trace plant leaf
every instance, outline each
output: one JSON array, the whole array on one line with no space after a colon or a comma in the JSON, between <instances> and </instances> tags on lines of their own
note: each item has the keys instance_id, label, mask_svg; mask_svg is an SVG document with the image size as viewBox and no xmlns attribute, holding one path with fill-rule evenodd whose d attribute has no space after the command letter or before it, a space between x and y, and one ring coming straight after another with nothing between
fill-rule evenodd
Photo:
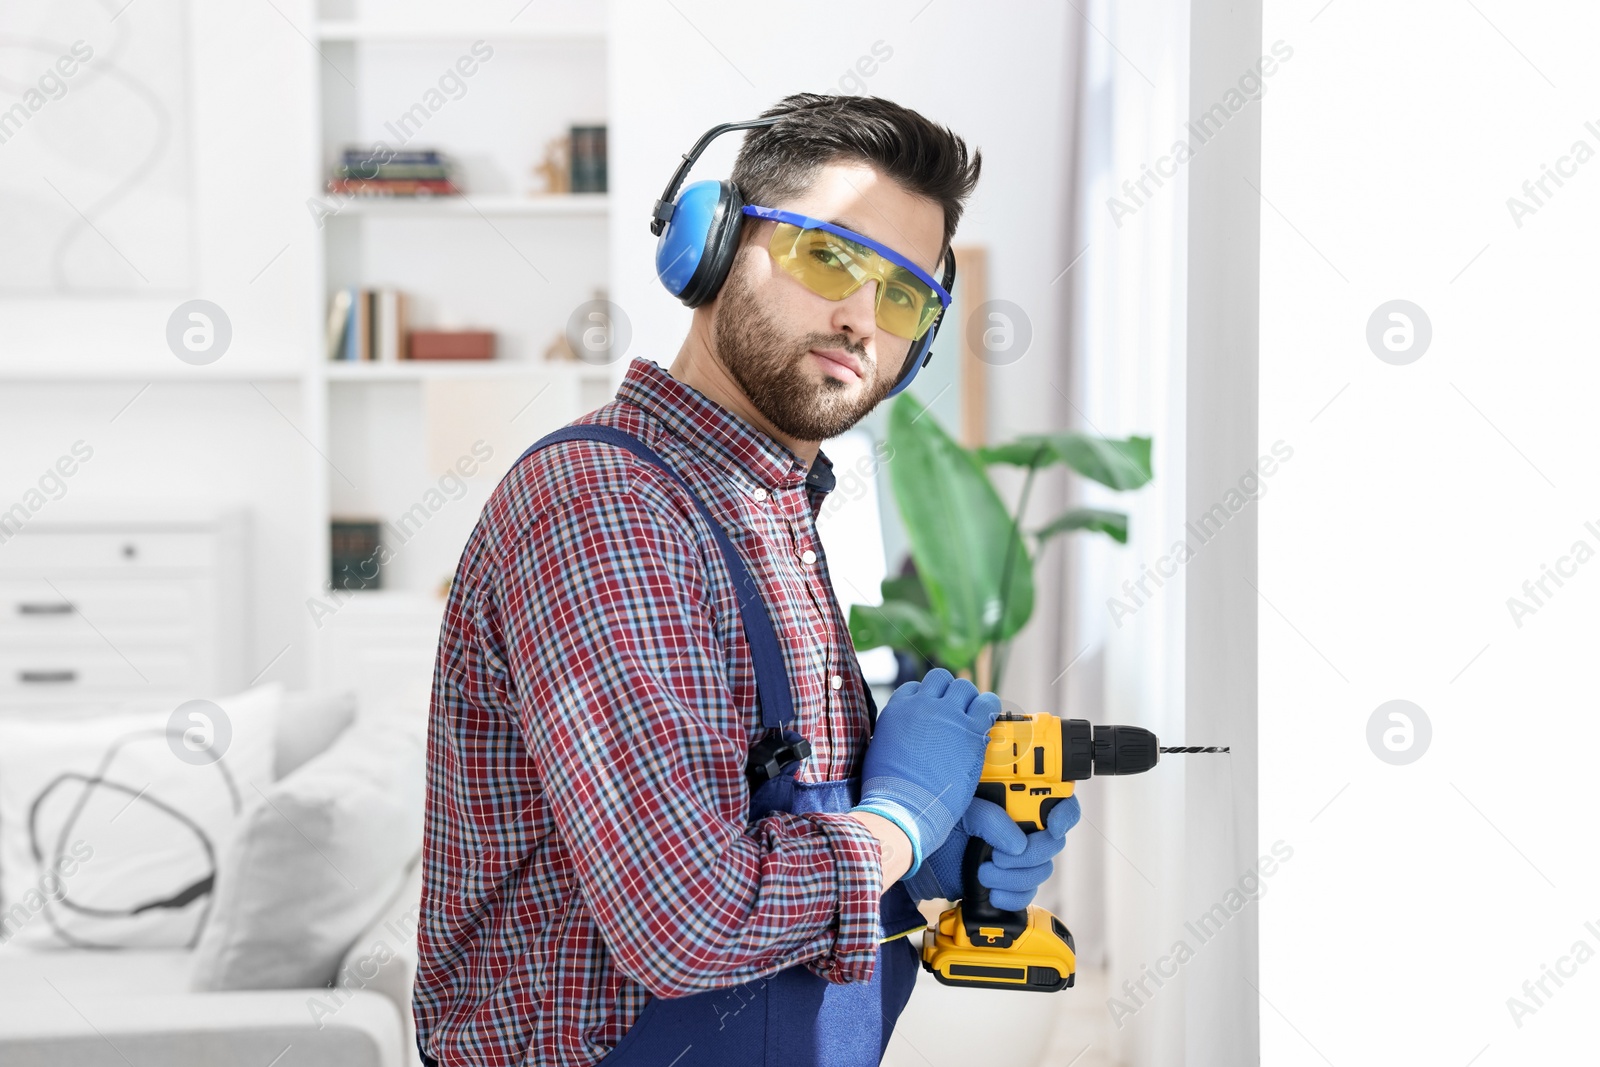
<instances>
[{"instance_id":1,"label":"plant leaf","mask_svg":"<svg viewBox=\"0 0 1600 1067\"><path fill-rule=\"evenodd\" d=\"M883 579L881 583L881 592L884 601L902 601L927 609L932 608L919 576L915 575L906 575Z\"/></svg>"},{"instance_id":2,"label":"plant leaf","mask_svg":"<svg viewBox=\"0 0 1600 1067\"><path fill-rule=\"evenodd\" d=\"M916 655L925 660L940 659L939 627L933 616L924 608L902 601L887 601L881 606L854 604L850 609L849 626L852 641L858 650L887 646Z\"/></svg>"},{"instance_id":3,"label":"plant leaf","mask_svg":"<svg viewBox=\"0 0 1600 1067\"><path fill-rule=\"evenodd\" d=\"M978 449L980 462L1028 466L1043 449L1045 455L1037 461L1040 467L1064 463L1083 476L1120 491L1138 488L1152 480L1151 438L1138 436L1117 439L1073 432L1048 435L1026 435L1006 444Z\"/></svg>"},{"instance_id":4,"label":"plant leaf","mask_svg":"<svg viewBox=\"0 0 1600 1067\"><path fill-rule=\"evenodd\" d=\"M1128 517L1125 513L1093 508L1074 508L1066 510L1036 531L1035 535L1041 543L1056 535L1073 530L1086 529L1106 534L1120 543L1126 544L1128 535Z\"/></svg>"},{"instance_id":5,"label":"plant leaf","mask_svg":"<svg viewBox=\"0 0 1600 1067\"><path fill-rule=\"evenodd\" d=\"M1042 466L1059 461L1052 442L1046 437L1039 435L1027 435L1003 444L990 446L980 446L974 450L980 462L986 465L1003 464L1025 467L1036 462Z\"/></svg>"},{"instance_id":6,"label":"plant leaf","mask_svg":"<svg viewBox=\"0 0 1600 1067\"><path fill-rule=\"evenodd\" d=\"M1024 626L1034 608L1033 564L1008 512L975 455L955 442L910 394L903 394L890 409L889 441L894 459L889 464L890 483L909 539L912 557L941 637L941 658L953 670L972 665L984 644L1011 637ZM1012 553L1009 597L1002 597L1001 581L1008 550Z\"/></svg>"}]
</instances>

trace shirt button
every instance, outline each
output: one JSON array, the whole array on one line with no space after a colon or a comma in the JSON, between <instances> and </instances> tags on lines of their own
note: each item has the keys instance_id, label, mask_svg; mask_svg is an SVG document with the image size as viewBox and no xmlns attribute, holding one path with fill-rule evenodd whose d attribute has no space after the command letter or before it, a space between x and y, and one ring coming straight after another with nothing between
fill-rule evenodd
<instances>
[{"instance_id":1,"label":"shirt button","mask_svg":"<svg viewBox=\"0 0 1600 1067\"><path fill-rule=\"evenodd\" d=\"M834 690L839 690L842 686L842 676L838 674L833 674L829 680L830 687Z\"/></svg>"},{"instance_id":2,"label":"shirt button","mask_svg":"<svg viewBox=\"0 0 1600 1067\"><path fill-rule=\"evenodd\" d=\"M767 499L768 493L764 487L756 487L752 494L757 501L763 501Z\"/></svg>"},{"instance_id":3,"label":"shirt button","mask_svg":"<svg viewBox=\"0 0 1600 1067\"><path fill-rule=\"evenodd\" d=\"M816 554L813 550L807 549L801 555L802 562L808 565L815 563L816 559Z\"/></svg>"}]
</instances>

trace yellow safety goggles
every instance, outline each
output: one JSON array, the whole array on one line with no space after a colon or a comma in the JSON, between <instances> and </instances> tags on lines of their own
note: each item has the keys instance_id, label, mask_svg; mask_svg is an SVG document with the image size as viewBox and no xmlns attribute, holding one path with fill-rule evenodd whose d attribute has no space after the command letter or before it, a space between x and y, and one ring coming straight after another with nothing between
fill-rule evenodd
<instances>
[{"instance_id":1,"label":"yellow safety goggles","mask_svg":"<svg viewBox=\"0 0 1600 1067\"><path fill-rule=\"evenodd\" d=\"M809 290L829 300L843 300L871 281L878 281L875 302L875 321L880 328L893 335L915 341L924 335L952 299L946 289L912 261L866 236L807 216L772 208L745 206L742 213L778 222L767 248L775 263Z\"/></svg>"}]
</instances>

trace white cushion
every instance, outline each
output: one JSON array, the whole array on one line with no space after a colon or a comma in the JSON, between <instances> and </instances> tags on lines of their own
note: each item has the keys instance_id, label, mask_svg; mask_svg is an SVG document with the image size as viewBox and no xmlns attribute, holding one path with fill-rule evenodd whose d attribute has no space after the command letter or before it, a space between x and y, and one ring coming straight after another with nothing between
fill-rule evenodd
<instances>
[{"instance_id":1,"label":"white cushion","mask_svg":"<svg viewBox=\"0 0 1600 1067\"><path fill-rule=\"evenodd\" d=\"M217 909L196 950L192 986L196 990L263 989L327 986L342 956L403 883L408 863L420 852L424 783L424 745L415 732L357 721L321 753L268 789L248 813L219 864Z\"/></svg>"},{"instance_id":2,"label":"white cushion","mask_svg":"<svg viewBox=\"0 0 1600 1067\"><path fill-rule=\"evenodd\" d=\"M128 705L112 714L51 718L39 714L0 719L0 939L37 947L192 947L211 909L217 854L257 789L271 784L281 683L274 683L196 707L146 701Z\"/></svg>"},{"instance_id":3,"label":"white cushion","mask_svg":"<svg viewBox=\"0 0 1600 1067\"><path fill-rule=\"evenodd\" d=\"M352 691L334 693L319 691L286 693L280 714L274 776L280 779L329 747L333 740L352 723L356 710L356 697Z\"/></svg>"}]
</instances>

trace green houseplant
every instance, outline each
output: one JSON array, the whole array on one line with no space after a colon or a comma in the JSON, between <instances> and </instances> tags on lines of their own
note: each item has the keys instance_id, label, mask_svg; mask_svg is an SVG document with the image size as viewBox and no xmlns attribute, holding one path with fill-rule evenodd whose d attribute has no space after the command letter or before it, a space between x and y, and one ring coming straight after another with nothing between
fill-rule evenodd
<instances>
[{"instance_id":1,"label":"green houseplant","mask_svg":"<svg viewBox=\"0 0 1600 1067\"><path fill-rule=\"evenodd\" d=\"M1029 620L1035 606L1034 559L1051 539L1074 529L1098 532L1126 544L1129 518L1124 513L1093 508L1070 508L1038 528L1025 531L1020 526L1037 473L1061 463L1083 476L1119 491L1135 489L1152 480L1150 437L1116 439L1078 433L1026 435L1004 444L969 449L959 445L910 393L901 395L890 409L888 444L890 487L908 536L915 574L887 578L882 584L882 606L853 605L849 621L852 640L861 649L887 645L959 674L969 674L983 691L999 689L1007 645ZM992 465L1020 466L1026 472L1015 508L1008 511L987 472Z\"/></svg>"}]
</instances>

